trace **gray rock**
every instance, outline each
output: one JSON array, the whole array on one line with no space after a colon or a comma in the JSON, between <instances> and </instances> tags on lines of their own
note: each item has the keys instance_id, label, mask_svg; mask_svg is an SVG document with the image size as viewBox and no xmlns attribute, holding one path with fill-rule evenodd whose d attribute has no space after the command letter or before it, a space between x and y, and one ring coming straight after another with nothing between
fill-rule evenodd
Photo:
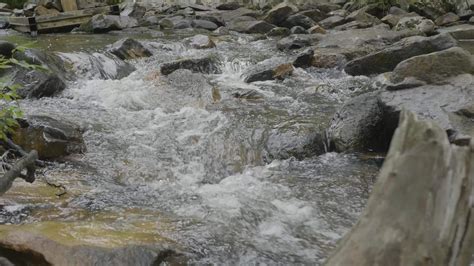
<instances>
[{"instance_id":1,"label":"gray rock","mask_svg":"<svg viewBox=\"0 0 474 266\"><path fill-rule=\"evenodd\" d=\"M288 28L284 27L275 27L266 34L266 35L271 37L278 36L287 36L291 34L290 30Z\"/></svg>"},{"instance_id":2,"label":"gray rock","mask_svg":"<svg viewBox=\"0 0 474 266\"><path fill-rule=\"evenodd\" d=\"M319 22L319 25L326 29L330 29L340 25L344 24L346 21L344 17L336 16L331 16Z\"/></svg>"},{"instance_id":3,"label":"gray rock","mask_svg":"<svg viewBox=\"0 0 474 266\"><path fill-rule=\"evenodd\" d=\"M30 116L20 122L20 127L15 132L12 137L13 141L27 151L35 149L38 153L40 159L57 159L71 154L84 152L86 148L82 136L82 130L76 125L62 121L59 121L50 117L44 116Z\"/></svg>"},{"instance_id":4,"label":"gray rock","mask_svg":"<svg viewBox=\"0 0 474 266\"><path fill-rule=\"evenodd\" d=\"M356 21L360 23L362 23L374 25L380 24L381 22L378 18L372 15L367 13L364 9L360 9L353 12L346 17L346 20L347 22Z\"/></svg>"},{"instance_id":5,"label":"gray rock","mask_svg":"<svg viewBox=\"0 0 474 266\"><path fill-rule=\"evenodd\" d=\"M216 9L221 10L235 10L241 7L240 3L236 2L229 2L227 3L223 3L216 6Z\"/></svg>"},{"instance_id":6,"label":"gray rock","mask_svg":"<svg viewBox=\"0 0 474 266\"><path fill-rule=\"evenodd\" d=\"M457 46L457 41L448 34L444 34L431 37L414 36L404 39L382 50L372 53L360 58L351 61L344 67L347 74L354 75L366 75L377 74L391 71L402 61L415 56L430 53L447 49L452 47Z\"/></svg>"},{"instance_id":7,"label":"gray rock","mask_svg":"<svg viewBox=\"0 0 474 266\"><path fill-rule=\"evenodd\" d=\"M250 33L248 34L257 33L265 34L267 33L274 28L275 28L275 26L264 21L260 21L257 20L253 21L233 21L228 25L229 29L235 31L243 33Z\"/></svg>"},{"instance_id":8,"label":"gray rock","mask_svg":"<svg viewBox=\"0 0 474 266\"><path fill-rule=\"evenodd\" d=\"M198 35L196 35L186 40L186 42L188 42L190 46L196 49L207 49L216 47L215 43L211 40L209 36L200 34Z\"/></svg>"},{"instance_id":9,"label":"gray rock","mask_svg":"<svg viewBox=\"0 0 474 266\"><path fill-rule=\"evenodd\" d=\"M290 31L292 35L293 34L308 34L308 31L304 28L300 26L295 26L293 27L292 27Z\"/></svg>"},{"instance_id":10,"label":"gray rock","mask_svg":"<svg viewBox=\"0 0 474 266\"><path fill-rule=\"evenodd\" d=\"M299 12L298 14L301 14L308 17L313 20L313 21L318 22L328 17L328 15L320 10L318 9L309 9L311 10L307 10Z\"/></svg>"},{"instance_id":11,"label":"gray rock","mask_svg":"<svg viewBox=\"0 0 474 266\"><path fill-rule=\"evenodd\" d=\"M180 19L182 20L177 20L173 22L173 29L187 29L192 27L192 24L190 20L184 19Z\"/></svg>"},{"instance_id":12,"label":"gray rock","mask_svg":"<svg viewBox=\"0 0 474 266\"><path fill-rule=\"evenodd\" d=\"M276 57L278 58L273 58L265 60L251 67L246 71L245 71L243 75L245 82L249 83L259 81L278 79L282 80L289 76L293 73L294 67L288 63L288 59L280 57Z\"/></svg>"},{"instance_id":13,"label":"gray rock","mask_svg":"<svg viewBox=\"0 0 474 266\"><path fill-rule=\"evenodd\" d=\"M290 15L285 21L283 21L281 25L290 29L296 26L299 26L305 28L303 29L308 29L316 25L316 23L310 18L304 15L300 14Z\"/></svg>"},{"instance_id":14,"label":"gray rock","mask_svg":"<svg viewBox=\"0 0 474 266\"><path fill-rule=\"evenodd\" d=\"M196 15L196 19L209 21L215 24L220 27L221 26L225 26L226 23L225 22L221 15L222 14L206 13L204 14L200 14Z\"/></svg>"},{"instance_id":15,"label":"gray rock","mask_svg":"<svg viewBox=\"0 0 474 266\"><path fill-rule=\"evenodd\" d=\"M264 17L264 21L268 22L268 23L277 25L278 24L284 21L291 15L297 12L297 8L294 6L290 4L286 3L281 3L276 6L267 12L266 16Z\"/></svg>"},{"instance_id":16,"label":"gray rock","mask_svg":"<svg viewBox=\"0 0 474 266\"><path fill-rule=\"evenodd\" d=\"M307 68L312 66L313 65L314 53L313 49L308 49L297 55L297 57L293 63L294 66L300 68Z\"/></svg>"},{"instance_id":17,"label":"gray rock","mask_svg":"<svg viewBox=\"0 0 474 266\"><path fill-rule=\"evenodd\" d=\"M121 30L127 28L132 28L138 26L138 21L135 19L130 17L126 17L111 15L106 15L100 14L92 17L90 21L85 23L80 26L80 30L82 31L94 33L103 33L115 30Z\"/></svg>"},{"instance_id":18,"label":"gray rock","mask_svg":"<svg viewBox=\"0 0 474 266\"><path fill-rule=\"evenodd\" d=\"M401 18L397 24L394 28L394 29L398 31L403 30L417 30L421 32L426 34L430 34L434 31L435 27L435 25L433 21L420 16L408 16L410 17L405 17Z\"/></svg>"},{"instance_id":19,"label":"gray rock","mask_svg":"<svg viewBox=\"0 0 474 266\"><path fill-rule=\"evenodd\" d=\"M250 17L256 18L257 17L260 15L258 12L245 8L238 8L238 9L224 13L225 14L222 14L223 19L227 22L231 21L237 18L245 16Z\"/></svg>"},{"instance_id":20,"label":"gray rock","mask_svg":"<svg viewBox=\"0 0 474 266\"><path fill-rule=\"evenodd\" d=\"M179 69L185 69L190 70L193 72L209 74L213 74L220 73L218 66L217 68L218 63L217 59L212 57L205 57L201 58L183 59L162 64L160 70L163 75L168 75Z\"/></svg>"},{"instance_id":21,"label":"gray rock","mask_svg":"<svg viewBox=\"0 0 474 266\"><path fill-rule=\"evenodd\" d=\"M454 47L449 49L424 55L416 56L408 59L399 63L393 71L390 77L391 82L397 83L402 82L405 78L412 77L429 84L436 84L445 83L447 79L464 74L474 74L474 61L472 55L468 52L458 47Z\"/></svg>"},{"instance_id":22,"label":"gray rock","mask_svg":"<svg viewBox=\"0 0 474 266\"><path fill-rule=\"evenodd\" d=\"M146 7L136 3L128 3L124 9L120 14L122 16L127 16L139 19L143 18L147 10L146 11Z\"/></svg>"},{"instance_id":23,"label":"gray rock","mask_svg":"<svg viewBox=\"0 0 474 266\"><path fill-rule=\"evenodd\" d=\"M448 33L452 35L455 39L462 40L469 40L474 39L474 25L464 24L460 25L458 25L439 29L437 30L441 33Z\"/></svg>"},{"instance_id":24,"label":"gray rock","mask_svg":"<svg viewBox=\"0 0 474 266\"><path fill-rule=\"evenodd\" d=\"M148 57L152 56L152 53L140 43L140 42L130 38L126 38L118 41L116 43L112 44L108 51L123 60L140 58L143 57Z\"/></svg>"},{"instance_id":25,"label":"gray rock","mask_svg":"<svg viewBox=\"0 0 474 266\"><path fill-rule=\"evenodd\" d=\"M435 24L439 26L444 26L450 24L451 24L460 20L460 17L457 15L451 12L449 12L439 17L435 20Z\"/></svg>"},{"instance_id":26,"label":"gray rock","mask_svg":"<svg viewBox=\"0 0 474 266\"><path fill-rule=\"evenodd\" d=\"M218 25L210 21L206 20L204 20L196 19L191 22L193 28L204 29L212 31L215 30L219 27Z\"/></svg>"},{"instance_id":27,"label":"gray rock","mask_svg":"<svg viewBox=\"0 0 474 266\"><path fill-rule=\"evenodd\" d=\"M283 38L277 42L277 48L280 50L291 50L298 49L306 47L311 46L317 43L320 38L320 36L319 35L311 34L296 34Z\"/></svg>"},{"instance_id":28,"label":"gray rock","mask_svg":"<svg viewBox=\"0 0 474 266\"><path fill-rule=\"evenodd\" d=\"M212 32L219 35L228 35L230 33L228 28L224 27L220 27L214 31Z\"/></svg>"}]
</instances>

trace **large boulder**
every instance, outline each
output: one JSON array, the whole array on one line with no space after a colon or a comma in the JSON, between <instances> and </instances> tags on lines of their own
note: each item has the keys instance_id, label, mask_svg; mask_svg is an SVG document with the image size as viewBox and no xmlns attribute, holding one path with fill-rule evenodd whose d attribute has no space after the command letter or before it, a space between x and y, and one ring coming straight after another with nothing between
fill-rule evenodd
<instances>
[{"instance_id":1,"label":"large boulder","mask_svg":"<svg viewBox=\"0 0 474 266\"><path fill-rule=\"evenodd\" d=\"M449 49L424 55L413 57L404 61L397 65L390 77L391 82L396 83L401 82L407 78L411 77L429 84L445 83L447 79L463 74L474 74L474 60L472 55L468 52L458 47L454 47Z\"/></svg>"},{"instance_id":2,"label":"large boulder","mask_svg":"<svg viewBox=\"0 0 474 266\"><path fill-rule=\"evenodd\" d=\"M85 146L83 141L81 129L76 125L67 122L61 121L45 116L29 116L27 119L20 122L20 128L16 129L12 138L15 143L19 145L27 151L34 150L38 152L40 159L55 159L63 157L70 154L85 152Z\"/></svg>"},{"instance_id":3,"label":"large boulder","mask_svg":"<svg viewBox=\"0 0 474 266\"><path fill-rule=\"evenodd\" d=\"M140 58L143 57L148 57L152 55L152 53L140 43L140 42L130 38L126 38L118 41L116 43L112 44L108 51L123 60Z\"/></svg>"},{"instance_id":4,"label":"large boulder","mask_svg":"<svg viewBox=\"0 0 474 266\"><path fill-rule=\"evenodd\" d=\"M419 16L408 16L410 17L405 17L401 18L397 24L394 28L394 29L398 31L403 30L416 30L421 32L425 34L430 34L434 31L435 27L435 25L433 21L429 19Z\"/></svg>"},{"instance_id":5,"label":"large boulder","mask_svg":"<svg viewBox=\"0 0 474 266\"><path fill-rule=\"evenodd\" d=\"M460 24L462 25L457 25L438 29L439 32L444 33L448 33L454 37L455 39L462 40L470 40L474 39L474 25L464 24Z\"/></svg>"},{"instance_id":6,"label":"large boulder","mask_svg":"<svg viewBox=\"0 0 474 266\"><path fill-rule=\"evenodd\" d=\"M286 3L282 3L269 10L263 20L271 24L275 24L275 25L280 23L287 19L290 15L297 12L297 8L294 6L290 4Z\"/></svg>"},{"instance_id":7,"label":"large boulder","mask_svg":"<svg viewBox=\"0 0 474 266\"><path fill-rule=\"evenodd\" d=\"M245 82L249 83L257 81L261 81L277 79L284 79L289 76L293 73L294 68L292 64L288 63L288 59L279 57L277 58L273 58L265 60L257 64L250 68L243 74Z\"/></svg>"},{"instance_id":8,"label":"large boulder","mask_svg":"<svg viewBox=\"0 0 474 266\"><path fill-rule=\"evenodd\" d=\"M103 33L116 30L120 30L128 28L138 27L138 22L135 18L122 16L110 15L99 14L92 17L91 20L85 23L80 26L80 30L82 31L94 33Z\"/></svg>"},{"instance_id":9,"label":"large boulder","mask_svg":"<svg viewBox=\"0 0 474 266\"><path fill-rule=\"evenodd\" d=\"M23 98L33 98L37 99L45 97L51 97L56 95L63 91L66 87L65 82L55 74L39 70L30 70L22 69L16 71L15 76L12 83L21 86L17 91L18 95Z\"/></svg>"},{"instance_id":10,"label":"large boulder","mask_svg":"<svg viewBox=\"0 0 474 266\"><path fill-rule=\"evenodd\" d=\"M192 72L209 74L213 74L220 73L220 69L217 67L218 63L217 59L213 57L205 57L201 58L182 59L162 64L160 70L163 75L168 75L179 69L184 69L191 70Z\"/></svg>"},{"instance_id":11,"label":"large boulder","mask_svg":"<svg viewBox=\"0 0 474 266\"><path fill-rule=\"evenodd\" d=\"M457 46L457 41L448 34L443 34L430 37L415 36L403 39L382 50L374 52L365 56L350 61L345 67L346 74L354 75L366 75L377 74L391 71L402 61L415 56L430 53L447 49L452 47Z\"/></svg>"}]
</instances>

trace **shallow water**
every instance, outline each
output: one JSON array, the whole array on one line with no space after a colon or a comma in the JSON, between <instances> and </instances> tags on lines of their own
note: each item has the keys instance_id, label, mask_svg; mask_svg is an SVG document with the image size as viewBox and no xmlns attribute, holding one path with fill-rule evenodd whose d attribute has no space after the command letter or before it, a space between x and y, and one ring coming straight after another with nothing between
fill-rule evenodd
<instances>
[{"instance_id":1,"label":"shallow water","mask_svg":"<svg viewBox=\"0 0 474 266\"><path fill-rule=\"evenodd\" d=\"M220 39L215 49L205 50L188 49L180 40L183 35L146 40L155 53L153 57L132 62L138 70L122 80L105 79L92 70L82 71L61 96L32 101L25 100L21 104L27 114L41 114L78 124L83 128L87 152L43 170L35 185L18 182L4 197L14 203L0 214L0 232L18 229L40 232L67 244L87 244L111 247L134 244L172 243L188 252L191 262L224 264L277 263L320 264L336 242L355 222L364 205L381 162L380 158L354 154L325 153L321 155L310 152L295 158L278 145L301 141L300 136L323 132L336 108L346 99L367 89L370 79L349 77L337 70L297 69L293 77L284 81L270 81L245 84L241 75L249 66L268 58L284 55L275 49L275 40L254 40L254 36L238 35ZM101 52L104 45L113 41L116 35L105 37L98 41L83 35L50 35L42 37L41 42L50 43L49 48L71 58L83 58L79 52ZM210 55L218 56L223 74L205 75L182 72L165 77L159 74L159 64L178 58ZM70 50L55 41L63 37L74 43L82 43L81 38L91 40L82 50ZM233 94L250 91L257 93L255 99L235 98ZM63 195L63 189L46 185L44 180L65 187L67 193Z\"/></svg>"}]
</instances>

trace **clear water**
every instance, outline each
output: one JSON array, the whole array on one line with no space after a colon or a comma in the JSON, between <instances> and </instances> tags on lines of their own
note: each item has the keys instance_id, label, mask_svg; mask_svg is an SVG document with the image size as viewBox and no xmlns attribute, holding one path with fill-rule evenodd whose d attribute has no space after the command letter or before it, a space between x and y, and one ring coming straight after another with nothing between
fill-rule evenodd
<instances>
[{"instance_id":1,"label":"clear water","mask_svg":"<svg viewBox=\"0 0 474 266\"><path fill-rule=\"evenodd\" d=\"M284 81L270 81L246 84L240 74L248 67L264 59L281 56L272 40L252 41L252 36L240 35L222 38L213 50L197 50L186 48L179 35L160 39L148 39L147 44L155 51L153 57L132 62L138 70L122 80L104 79L93 69L82 70L61 97L21 102L27 114L40 114L75 123L83 127L87 153L72 156L66 161L45 169L34 186L18 181L6 197L14 207L10 207L15 219L6 220L0 230L22 229L43 233L59 241L112 247L121 245L170 243L187 252L191 262L225 264L319 264L326 258L336 242L354 224L366 201L372 183L379 168L381 159L364 155L328 153L299 159L291 158L273 159L268 148L269 141L276 136L292 140L295 134L285 134L280 132L301 132L324 131L334 111L343 101L365 89L369 83L367 79L349 77L337 70L297 69L292 77ZM159 74L159 64L178 58L210 55L219 56L223 73L218 75L205 75L182 72L165 77ZM237 99L232 94L254 90L259 95L258 99ZM67 193L59 197L55 195L58 191L45 184L45 180L67 187ZM84 60L84 54L63 50L60 45L56 50L78 61ZM67 35L60 38L78 38Z\"/></svg>"}]
</instances>

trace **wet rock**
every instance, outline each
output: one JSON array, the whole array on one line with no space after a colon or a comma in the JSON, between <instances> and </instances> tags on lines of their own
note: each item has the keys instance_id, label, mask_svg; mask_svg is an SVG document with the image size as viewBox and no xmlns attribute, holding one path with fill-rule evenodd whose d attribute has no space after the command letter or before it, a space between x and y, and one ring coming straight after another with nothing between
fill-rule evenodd
<instances>
[{"instance_id":1,"label":"wet rock","mask_svg":"<svg viewBox=\"0 0 474 266\"><path fill-rule=\"evenodd\" d=\"M454 47L449 49L424 55L416 56L406 60L397 65L391 75L390 80L395 83L402 82L405 78L412 77L430 84L444 83L449 78L464 74L474 74L474 61L472 55L468 52L458 47Z\"/></svg>"},{"instance_id":2,"label":"wet rock","mask_svg":"<svg viewBox=\"0 0 474 266\"><path fill-rule=\"evenodd\" d=\"M120 14L122 16L126 16L134 18L139 19L143 18L147 10L146 11L146 7L141 5L137 3L128 3L124 9Z\"/></svg>"},{"instance_id":3,"label":"wet rock","mask_svg":"<svg viewBox=\"0 0 474 266\"><path fill-rule=\"evenodd\" d=\"M206 14L202 14L196 15L196 19L201 20L209 21L215 24L220 27L223 26L227 25L226 24L224 20L221 15L222 14L204 13Z\"/></svg>"},{"instance_id":4,"label":"wet rock","mask_svg":"<svg viewBox=\"0 0 474 266\"><path fill-rule=\"evenodd\" d=\"M235 31L243 33L247 33L251 34L255 33L266 34L271 30L276 27L275 26L264 21L260 21L257 20L253 21L232 21L229 26L228 24L229 29Z\"/></svg>"},{"instance_id":5,"label":"wet rock","mask_svg":"<svg viewBox=\"0 0 474 266\"><path fill-rule=\"evenodd\" d=\"M264 95L261 93L255 90L251 89L242 89L238 91L232 93L232 96L235 98L249 100L259 100L264 98Z\"/></svg>"},{"instance_id":6,"label":"wet rock","mask_svg":"<svg viewBox=\"0 0 474 266\"><path fill-rule=\"evenodd\" d=\"M224 27L220 27L214 31L212 32L219 35L228 35L230 33L228 28Z\"/></svg>"},{"instance_id":7,"label":"wet rock","mask_svg":"<svg viewBox=\"0 0 474 266\"><path fill-rule=\"evenodd\" d=\"M433 21L420 16L411 16L409 17L405 17L401 18L397 24L394 28L394 29L398 31L403 30L417 30L421 32L426 34L430 34L434 31L435 27L435 25Z\"/></svg>"},{"instance_id":8,"label":"wet rock","mask_svg":"<svg viewBox=\"0 0 474 266\"><path fill-rule=\"evenodd\" d=\"M134 246L110 249L92 246L87 246L83 245L73 246L64 245L39 235L20 231L8 232L0 241L0 252L9 260L16 265L125 265L138 265L142 266L149 265L157 265L164 264L168 265L185 263L185 259L167 246L146 247Z\"/></svg>"},{"instance_id":9,"label":"wet rock","mask_svg":"<svg viewBox=\"0 0 474 266\"><path fill-rule=\"evenodd\" d=\"M235 10L241 7L240 3L236 2L227 2L229 3L224 3L220 4L217 6L216 7L217 10Z\"/></svg>"},{"instance_id":10,"label":"wet rock","mask_svg":"<svg viewBox=\"0 0 474 266\"><path fill-rule=\"evenodd\" d=\"M63 121L59 121L50 117L44 116L30 116L24 121L20 123L21 127L16 130L13 135L13 141L27 151L34 150L38 151L39 157L41 159L55 159L76 153L81 153L85 151L85 145L82 137L82 133L78 126Z\"/></svg>"},{"instance_id":11,"label":"wet rock","mask_svg":"<svg viewBox=\"0 0 474 266\"><path fill-rule=\"evenodd\" d=\"M212 31L217 29L219 26L213 22L206 20L204 20L196 19L192 21L191 24L193 28L204 29Z\"/></svg>"},{"instance_id":12,"label":"wet rock","mask_svg":"<svg viewBox=\"0 0 474 266\"><path fill-rule=\"evenodd\" d=\"M252 67L243 74L245 82L249 83L259 81L271 80L278 79L283 80L288 76L292 75L294 69L293 65L288 63L286 58L282 58L278 57L279 58L273 58L263 61L256 65Z\"/></svg>"},{"instance_id":13,"label":"wet rock","mask_svg":"<svg viewBox=\"0 0 474 266\"><path fill-rule=\"evenodd\" d=\"M28 71L20 70L16 75L14 79L14 84L19 84L22 86L17 91L18 95L23 98L33 98L37 99L45 97L51 97L56 95L63 91L67 87L63 80L58 77L57 75L35 70Z\"/></svg>"},{"instance_id":14,"label":"wet rock","mask_svg":"<svg viewBox=\"0 0 474 266\"><path fill-rule=\"evenodd\" d=\"M291 34L308 34L308 30L307 32L306 29L300 26L295 26L290 29Z\"/></svg>"},{"instance_id":15,"label":"wet rock","mask_svg":"<svg viewBox=\"0 0 474 266\"><path fill-rule=\"evenodd\" d=\"M106 15L100 14L92 17L90 21L85 23L80 26L80 30L85 32L98 33L103 33L115 30L121 30L127 28L132 28L138 26L138 22L136 19L129 17L125 17L113 15Z\"/></svg>"},{"instance_id":16,"label":"wet rock","mask_svg":"<svg viewBox=\"0 0 474 266\"><path fill-rule=\"evenodd\" d=\"M326 29L330 29L340 25L344 24L346 21L344 17L336 16L331 16L319 22L319 25Z\"/></svg>"},{"instance_id":17,"label":"wet rock","mask_svg":"<svg viewBox=\"0 0 474 266\"><path fill-rule=\"evenodd\" d=\"M284 27L275 27L266 34L266 35L271 37L278 36L287 36L291 34L290 30L288 28Z\"/></svg>"},{"instance_id":18,"label":"wet rock","mask_svg":"<svg viewBox=\"0 0 474 266\"><path fill-rule=\"evenodd\" d=\"M247 17L251 17L255 18L259 16L260 14L257 12L256 11L245 8L240 8L235 10L227 12L223 14L223 19L227 22L237 19L237 18L246 16Z\"/></svg>"},{"instance_id":19,"label":"wet rock","mask_svg":"<svg viewBox=\"0 0 474 266\"><path fill-rule=\"evenodd\" d=\"M283 26L291 29L292 27L299 26L305 28L303 29L308 29L312 27L317 24L312 20L312 19L304 15L300 14L297 14L289 16L285 21L284 21L280 24Z\"/></svg>"},{"instance_id":20,"label":"wet rock","mask_svg":"<svg viewBox=\"0 0 474 266\"><path fill-rule=\"evenodd\" d=\"M306 47L313 45L318 41L320 37L316 35L304 34L303 35L299 34L297 35L292 35L288 37L286 37L282 39L277 42L277 48L280 50L291 50L298 49Z\"/></svg>"},{"instance_id":21,"label":"wet rock","mask_svg":"<svg viewBox=\"0 0 474 266\"><path fill-rule=\"evenodd\" d=\"M307 68L312 66L314 57L314 53L313 49L308 49L297 55L297 57L293 63L294 66L296 67L303 68Z\"/></svg>"},{"instance_id":22,"label":"wet rock","mask_svg":"<svg viewBox=\"0 0 474 266\"><path fill-rule=\"evenodd\" d=\"M457 15L451 12L449 12L439 17L435 20L435 24L439 26L444 26L450 24L451 24L460 20L460 17Z\"/></svg>"},{"instance_id":23,"label":"wet rock","mask_svg":"<svg viewBox=\"0 0 474 266\"><path fill-rule=\"evenodd\" d=\"M187 40L190 46L196 49L207 49L216 47L215 43L211 40L209 36L198 34L200 35L195 35L195 36Z\"/></svg>"},{"instance_id":24,"label":"wet rock","mask_svg":"<svg viewBox=\"0 0 474 266\"><path fill-rule=\"evenodd\" d=\"M311 10L307 10L299 12L298 14L300 14L310 18L311 19L315 22L318 22L322 20L327 18L328 16L327 14L318 9L309 9Z\"/></svg>"},{"instance_id":25,"label":"wet rock","mask_svg":"<svg viewBox=\"0 0 474 266\"><path fill-rule=\"evenodd\" d=\"M342 67L347 61L347 57L343 54L335 52L321 51L316 51L313 57L313 59L311 65L318 68L342 68Z\"/></svg>"},{"instance_id":26,"label":"wet rock","mask_svg":"<svg viewBox=\"0 0 474 266\"><path fill-rule=\"evenodd\" d=\"M193 72L209 74L215 74L221 72L217 66L218 62L216 58L212 57L204 57L202 58L184 59L178 60L171 62L162 64L160 71L164 75L168 75L179 69L187 69Z\"/></svg>"},{"instance_id":27,"label":"wet rock","mask_svg":"<svg viewBox=\"0 0 474 266\"><path fill-rule=\"evenodd\" d=\"M442 33L448 33L454 37L455 39L462 40L467 40L474 39L474 25L462 24L463 25L458 25L439 29L438 31Z\"/></svg>"},{"instance_id":28,"label":"wet rock","mask_svg":"<svg viewBox=\"0 0 474 266\"><path fill-rule=\"evenodd\" d=\"M312 27L307 31L311 34L326 34L326 30L322 27L318 25Z\"/></svg>"},{"instance_id":29,"label":"wet rock","mask_svg":"<svg viewBox=\"0 0 474 266\"><path fill-rule=\"evenodd\" d=\"M0 41L0 55L6 58L11 58L14 50L17 47L14 44L6 41Z\"/></svg>"},{"instance_id":30,"label":"wet rock","mask_svg":"<svg viewBox=\"0 0 474 266\"><path fill-rule=\"evenodd\" d=\"M348 63L345 68L346 73L353 75L366 75L377 74L391 71L402 61L415 56L430 53L447 49L452 47L457 46L457 41L448 34L444 34L431 37L414 36L402 40L384 49L353 60Z\"/></svg>"},{"instance_id":31,"label":"wet rock","mask_svg":"<svg viewBox=\"0 0 474 266\"><path fill-rule=\"evenodd\" d=\"M281 3L276 6L267 12L266 16L264 17L264 21L268 22L268 23L277 25L278 24L284 21L291 15L297 12L297 8L294 6L290 4L286 3Z\"/></svg>"},{"instance_id":32,"label":"wet rock","mask_svg":"<svg viewBox=\"0 0 474 266\"><path fill-rule=\"evenodd\" d=\"M123 60L133 59L152 56L152 53L139 42L135 40L130 38L126 38L118 41L116 43L112 44L108 51Z\"/></svg>"}]
</instances>

